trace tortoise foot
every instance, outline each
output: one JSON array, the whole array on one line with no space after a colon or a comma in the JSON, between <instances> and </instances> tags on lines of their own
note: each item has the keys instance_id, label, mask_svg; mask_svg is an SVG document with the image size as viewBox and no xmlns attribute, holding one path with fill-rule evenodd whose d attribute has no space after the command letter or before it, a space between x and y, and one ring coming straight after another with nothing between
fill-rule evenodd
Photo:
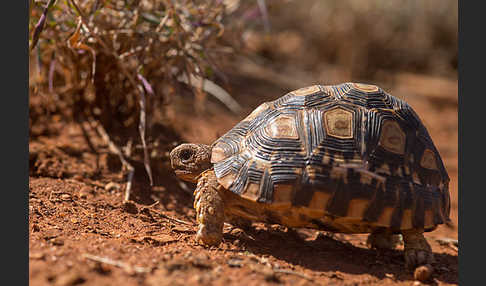
<instances>
[{"instance_id":1,"label":"tortoise foot","mask_svg":"<svg viewBox=\"0 0 486 286\"><path fill-rule=\"evenodd\" d=\"M434 258L433 253L430 246L426 240L422 232L414 230L402 232L404 241L405 248L404 253L406 265L409 269L413 270L417 267L423 265L430 264L434 263Z\"/></svg>"}]
</instances>

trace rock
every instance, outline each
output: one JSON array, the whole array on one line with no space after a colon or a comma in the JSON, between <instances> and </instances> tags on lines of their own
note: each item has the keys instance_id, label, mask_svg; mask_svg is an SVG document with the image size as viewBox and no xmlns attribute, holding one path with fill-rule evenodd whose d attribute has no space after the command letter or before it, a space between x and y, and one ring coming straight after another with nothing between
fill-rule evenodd
<instances>
[{"instance_id":1,"label":"rock","mask_svg":"<svg viewBox=\"0 0 486 286\"><path fill-rule=\"evenodd\" d=\"M414 272L414 279L415 279L421 282L425 282L425 281L429 280L432 274L433 270L432 266L429 264L425 264L427 265L423 265L416 268Z\"/></svg>"},{"instance_id":2,"label":"rock","mask_svg":"<svg viewBox=\"0 0 486 286\"><path fill-rule=\"evenodd\" d=\"M241 267L242 265L243 260L239 258L232 258L228 260L227 263L230 267Z\"/></svg>"},{"instance_id":3,"label":"rock","mask_svg":"<svg viewBox=\"0 0 486 286\"><path fill-rule=\"evenodd\" d=\"M82 284L87 280L85 278L81 276L81 274L74 272L66 272L68 273L61 274L56 280L54 285L59 286L72 286Z\"/></svg>"},{"instance_id":4,"label":"rock","mask_svg":"<svg viewBox=\"0 0 486 286\"><path fill-rule=\"evenodd\" d=\"M111 182L105 185L105 190L107 191L111 191L120 189L120 185L114 182Z\"/></svg>"},{"instance_id":5,"label":"rock","mask_svg":"<svg viewBox=\"0 0 486 286\"><path fill-rule=\"evenodd\" d=\"M133 202L127 201L128 202L124 202L122 207L124 211L132 214L136 214L138 213L138 209L137 207Z\"/></svg>"},{"instance_id":6,"label":"rock","mask_svg":"<svg viewBox=\"0 0 486 286\"><path fill-rule=\"evenodd\" d=\"M79 198L86 199L90 193L93 193L93 188L88 186L85 186L81 188L78 195Z\"/></svg>"}]
</instances>

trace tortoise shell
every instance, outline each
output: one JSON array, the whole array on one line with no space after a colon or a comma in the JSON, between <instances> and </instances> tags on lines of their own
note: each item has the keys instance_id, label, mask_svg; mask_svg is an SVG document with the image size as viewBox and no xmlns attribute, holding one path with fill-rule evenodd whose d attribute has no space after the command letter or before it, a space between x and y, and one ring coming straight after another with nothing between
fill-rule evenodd
<instances>
[{"instance_id":1,"label":"tortoise shell","mask_svg":"<svg viewBox=\"0 0 486 286\"><path fill-rule=\"evenodd\" d=\"M319 212L333 218L355 218L355 222L367 222L396 230L418 228L428 231L449 220L450 202L448 187L449 178L440 156L421 120L407 103L386 93L378 86L356 83L345 83L334 86L316 85L295 90L273 101L262 104L213 144L211 160L219 184L229 191L250 202L297 210L299 214Z\"/></svg>"}]
</instances>

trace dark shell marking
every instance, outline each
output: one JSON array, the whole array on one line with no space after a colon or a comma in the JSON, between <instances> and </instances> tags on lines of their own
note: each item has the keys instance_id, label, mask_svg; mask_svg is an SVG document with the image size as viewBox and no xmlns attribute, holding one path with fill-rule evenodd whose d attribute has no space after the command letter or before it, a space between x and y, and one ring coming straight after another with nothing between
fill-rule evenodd
<instances>
[{"instance_id":1,"label":"dark shell marking","mask_svg":"<svg viewBox=\"0 0 486 286\"><path fill-rule=\"evenodd\" d=\"M322 228L319 224L327 225L331 228L352 229L361 233L367 224L385 226L395 230L417 228L432 230L439 224L449 220L449 178L438 152L421 120L407 103L386 93L378 86L352 83L346 83L334 86L324 86L316 85L291 92L274 101L263 104L213 144L212 162L219 183L226 189L251 202L264 205L268 216L274 220L285 212L271 211L286 209L287 216L299 216L295 220ZM331 224L321 217L329 217L336 222L342 219L342 226L337 223Z\"/></svg>"}]
</instances>

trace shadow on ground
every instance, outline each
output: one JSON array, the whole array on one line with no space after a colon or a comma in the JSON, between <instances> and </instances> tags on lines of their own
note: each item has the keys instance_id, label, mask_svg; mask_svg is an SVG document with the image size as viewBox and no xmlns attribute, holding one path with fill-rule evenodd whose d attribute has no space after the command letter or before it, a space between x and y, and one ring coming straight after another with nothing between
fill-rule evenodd
<instances>
[{"instance_id":1,"label":"shadow on ground","mask_svg":"<svg viewBox=\"0 0 486 286\"><path fill-rule=\"evenodd\" d=\"M312 237L305 237L297 230L281 228L267 230L251 228L247 230L245 235L239 235L225 234L225 240L230 242L238 239L242 241L245 248L250 252L257 255L269 255L293 265L298 265L311 271L324 272L339 272L356 275L367 274L374 276L379 279L390 277L397 281L413 280L413 274L406 270L402 250L373 250L368 248L356 246L338 234L339 238L329 233L317 233ZM434 278L441 282L458 284L458 257L444 253L434 253L435 258L434 269Z\"/></svg>"}]
</instances>

